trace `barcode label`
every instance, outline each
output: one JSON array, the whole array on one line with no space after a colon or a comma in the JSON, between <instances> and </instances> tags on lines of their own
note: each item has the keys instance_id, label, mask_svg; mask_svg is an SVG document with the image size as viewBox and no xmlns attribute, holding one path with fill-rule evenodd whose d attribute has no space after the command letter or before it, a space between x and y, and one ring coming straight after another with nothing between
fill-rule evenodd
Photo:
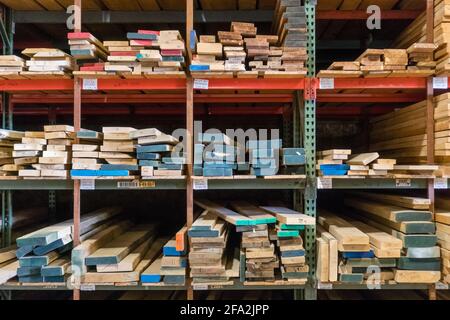
<instances>
[{"instance_id":1,"label":"barcode label","mask_svg":"<svg viewBox=\"0 0 450 320\"><path fill-rule=\"evenodd\" d=\"M318 282L317 289L325 290L329 290L333 289L333 284L331 283L326 283Z\"/></svg>"},{"instance_id":2,"label":"barcode label","mask_svg":"<svg viewBox=\"0 0 450 320\"><path fill-rule=\"evenodd\" d=\"M317 188L320 189L332 189L332 179L330 178L318 178Z\"/></svg>"},{"instance_id":3,"label":"barcode label","mask_svg":"<svg viewBox=\"0 0 450 320\"><path fill-rule=\"evenodd\" d=\"M434 184L434 188L437 189L448 189L448 179L446 178L435 178Z\"/></svg>"},{"instance_id":4,"label":"barcode label","mask_svg":"<svg viewBox=\"0 0 450 320\"><path fill-rule=\"evenodd\" d=\"M396 187L411 187L411 179L396 179Z\"/></svg>"},{"instance_id":5,"label":"barcode label","mask_svg":"<svg viewBox=\"0 0 450 320\"><path fill-rule=\"evenodd\" d=\"M98 90L98 80L96 79L83 79L83 83L82 88L84 90Z\"/></svg>"},{"instance_id":6,"label":"barcode label","mask_svg":"<svg viewBox=\"0 0 450 320\"><path fill-rule=\"evenodd\" d=\"M436 77L434 78L433 79L433 89L448 89L448 77Z\"/></svg>"},{"instance_id":7,"label":"barcode label","mask_svg":"<svg viewBox=\"0 0 450 320\"><path fill-rule=\"evenodd\" d=\"M82 291L95 291L95 284L81 284L80 289Z\"/></svg>"},{"instance_id":8,"label":"barcode label","mask_svg":"<svg viewBox=\"0 0 450 320\"><path fill-rule=\"evenodd\" d=\"M208 180L206 179L203 179L199 180L194 180L193 183L193 189L196 190L208 190Z\"/></svg>"},{"instance_id":9,"label":"barcode label","mask_svg":"<svg viewBox=\"0 0 450 320\"><path fill-rule=\"evenodd\" d=\"M195 79L194 81L193 88L195 89L204 90L208 90L209 88L209 80L201 79Z\"/></svg>"},{"instance_id":10,"label":"barcode label","mask_svg":"<svg viewBox=\"0 0 450 320\"><path fill-rule=\"evenodd\" d=\"M319 87L321 89L327 90L325 89L334 89L335 87L335 85L334 78L320 78L320 82Z\"/></svg>"},{"instance_id":11,"label":"barcode label","mask_svg":"<svg viewBox=\"0 0 450 320\"><path fill-rule=\"evenodd\" d=\"M149 188L153 188L156 186L156 182L154 181L121 181L117 182L117 188L122 189L130 189Z\"/></svg>"},{"instance_id":12,"label":"barcode label","mask_svg":"<svg viewBox=\"0 0 450 320\"><path fill-rule=\"evenodd\" d=\"M206 284L194 284L193 287L194 290L208 290L208 285Z\"/></svg>"},{"instance_id":13,"label":"barcode label","mask_svg":"<svg viewBox=\"0 0 450 320\"><path fill-rule=\"evenodd\" d=\"M95 180L93 179L81 179L80 184L80 189L83 190L95 190Z\"/></svg>"}]
</instances>

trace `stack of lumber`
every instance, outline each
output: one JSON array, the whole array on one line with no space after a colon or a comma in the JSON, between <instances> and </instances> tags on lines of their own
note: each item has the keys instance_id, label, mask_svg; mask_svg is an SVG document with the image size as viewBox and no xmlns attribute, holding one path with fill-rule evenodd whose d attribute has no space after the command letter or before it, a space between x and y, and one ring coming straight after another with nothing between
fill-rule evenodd
<instances>
[{"instance_id":1,"label":"stack of lumber","mask_svg":"<svg viewBox=\"0 0 450 320\"><path fill-rule=\"evenodd\" d=\"M126 221L118 225L113 225L109 228L103 230L92 237L73 250L72 255L72 262L76 256L77 265L82 265L81 282L90 284L135 285L139 283L142 272L157 258L160 253L162 245L159 241L155 240L157 225L142 225L130 227L130 223Z\"/></svg>"},{"instance_id":2,"label":"stack of lumber","mask_svg":"<svg viewBox=\"0 0 450 320\"><path fill-rule=\"evenodd\" d=\"M282 140L277 139L275 140L249 140L247 147L250 159L251 169L251 174L258 176L272 176L277 174L279 170L280 151L282 147Z\"/></svg>"},{"instance_id":3,"label":"stack of lumber","mask_svg":"<svg viewBox=\"0 0 450 320\"><path fill-rule=\"evenodd\" d=\"M177 151L178 140L172 136L164 133L155 128L148 128L134 131L130 133L130 137L137 142L136 149L141 175L144 179L156 176L163 177L179 177L184 174L185 158L183 154Z\"/></svg>"},{"instance_id":4,"label":"stack of lumber","mask_svg":"<svg viewBox=\"0 0 450 320\"><path fill-rule=\"evenodd\" d=\"M21 139L21 143L14 144L14 152L13 150L14 164L21 167L17 174L21 177L27 178L40 177L41 175L41 166L39 163L39 158L42 157L42 154L45 149L47 144L47 140L45 138L45 132L30 131L26 131L23 138Z\"/></svg>"},{"instance_id":5,"label":"stack of lumber","mask_svg":"<svg viewBox=\"0 0 450 320\"><path fill-rule=\"evenodd\" d=\"M300 0L278 0L275 10L275 14L273 28L274 32L278 35L278 48L272 48L276 50L282 49L281 63L282 63L281 67L287 72L306 74L305 64L308 59L306 47L307 47L307 34L306 13L305 9ZM276 61L279 59L272 59Z\"/></svg>"},{"instance_id":6,"label":"stack of lumber","mask_svg":"<svg viewBox=\"0 0 450 320\"><path fill-rule=\"evenodd\" d=\"M23 77L19 76L20 72L24 71L25 64L25 60L20 57L12 55L3 55L1 56L0 57L0 79L19 79Z\"/></svg>"},{"instance_id":7,"label":"stack of lumber","mask_svg":"<svg viewBox=\"0 0 450 320\"><path fill-rule=\"evenodd\" d=\"M225 72L225 61L221 59L223 59L223 47L222 43L218 43L215 36L200 36L200 41L196 45L195 54L191 62L190 69L191 72L204 72L208 71L215 72Z\"/></svg>"},{"instance_id":8,"label":"stack of lumber","mask_svg":"<svg viewBox=\"0 0 450 320\"><path fill-rule=\"evenodd\" d=\"M241 262L243 266L242 271L245 270L245 274L241 274L241 280L254 281L274 281L276 276L276 271L281 266L275 250L275 244L269 238L269 231L272 225L276 222L276 218L262 209L249 203L242 201L231 202L231 208L240 214L255 220L255 225L237 227L237 231L242 234L241 249Z\"/></svg>"},{"instance_id":9,"label":"stack of lumber","mask_svg":"<svg viewBox=\"0 0 450 320\"><path fill-rule=\"evenodd\" d=\"M228 246L231 230L231 225L215 215L205 210L195 221L188 231L189 243L189 262L193 284L208 284L227 283L233 279L239 277L239 262L236 256L237 251L232 246Z\"/></svg>"},{"instance_id":10,"label":"stack of lumber","mask_svg":"<svg viewBox=\"0 0 450 320\"><path fill-rule=\"evenodd\" d=\"M246 71L246 66L245 66L247 54L244 50L242 33L235 32L219 31L218 36L219 40L223 47L224 57L225 55L224 70L227 71Z\"/></svg>"},{"instance_id":11,"label":"stack of lumber","mask_svg":"<svg viewBox=\"0 0 450 320\"><path fill-rule=\"evenodd\" d=\"M4 284L9 280L17 276L17 269L19 266L19 261L17 260L15 254L17 249L16 245L0 249L0 285Z\"/></svg>"},{"instance_id":12,"label":"stack of lumber","mask_svg":"<svg viewBox=\"0 0 450 320\"><path fill-rule=\"evenodd\" d=\"M71 74L74 69L74 62L72 57L59 49L31 48L33 49L26 49L21 53L25 56L29 57L31 59L26 61L26 66L28 71L23 71L19 74L26 78L50 78L48 79L57 78L70 78Z\"/></svg>"},{"instance_id":13,"label":"stack of lumber","mask_svg":"<svg viewBox=\"0 0 450 320\"><path fill-rule=\"evenodd\" d=\"M100 41L90 33L84 32L72 32L67 34L68 41L70 48L71 55L79 62L83 62L83 66L90 67L96 63L105 62L109 53L107 49L103 45L101 41Z\"/></svg>"},{"instance_id":14,"label":"stack of lumber","mask_svg":"<svg viewBox=\"0 0 450 320\"><path fill-rule=\"evenodd\" d=\"M128 127L102 127L103 137L103 143L100 148L99 158L104 160L110 166L102 166L100 174L105 176L124 177L134 178L133 171L138 171L137 165L137 161L135 153L135 140L130 136L137 129Z\"/></svg>"},{"instance_id":15,"label":"stack of lumber","mask_svg":"<svg viewBox=\"0 0 450 320\"><path fill-rule=\"evenodd\" d=\"M450 46L448 45L450 37L450 31L449 27L450 23L450 15L447 9L450 4L450 0L437 0L433 2L435 6L434 11L434 43L437 47L434 56L434 61L436 61L436 75L448 75L450 70ZM401 33L393 44L394 47L399 48L407 48L416 42L426 42L426 12L424 12Z\"/></svg>"},{"instance_id":16,"label":"stack of lumber","mask_svg":"<svg viewBox=\"0 0 450 320\"><path fill-rule=\"evenodd\" d=\"M324 78L354 77L404 77L409 76L422 77L426 77L434 74L435 63L433 61L432 56L435 49L434 44L418 43L414 43L409 49L368 49L358 58L352 62L333 62L327 70L323 70L319 72L318 77Z\"/></svg>"},{"instance_id":17,"label":"stack of lumber","mask_svg":"<svg viewBox=\"0 0 450 320\"><path fill-rule=\"evenodd\" d=\"M64 282L70 266L70 259L66 256L73 246L73 220L68 220L36 231L25 235L16 239L17 248L16 253L19 264L17 271L19 282L33 283L50 282ZM111 207L97 210L93 212L83 215L80 222L80 235L89 234L99 226L116 217L122 210L116 207Z\"/></svg>"},{"instance_id":18,"label":"stack of lumber","mask_svg":"<svg viewBox=\"0 0 450 320\"><path fill-rule=\"evenodd\" d=\"M11 130L0 129L0 179L9 176L17 176L19 170L23 168L20 164L16 164L14 160L14 145L22 140L25 133Z\"/></svg>"},{"instance_id":19,"label":"stack of lumber","mask_svg":"<svg viewBox=\"0 0 450 320\"><path fill-rule=\"evenodd\" d=\"M86 130L82 130L77 133L78 144L72 144L72 170L99 170L101 168L101 164L99 162L99 158L100 144L103 138L103 134L93 131ZM72 172L71 172L73 177L73 171Z\"/></svg>"},{"instance_id":20,"label":"stack of lumber","mask_svg":"<svg viewBox=\"0 0 450 320\"><path fill-rule=\"evenodd\" d=\"M426 100L372 119L371 119L370 142L370 150L376 150L384 155L398 159L399 163L410 164L424 163L427 159L427 151L426 104ZM449 136L450 138L449 115L448 116L449 108L450 95L446 93L438 96L434 98L435 110L435 147L436 163L443 165L443 170L449 172L449 166L445 166L450 162Z\"/></svg>"},{"instance_id":21,"label":"stack of lumber","mask_svg":"<svg viewBox=\"0 0 450 320\"><path fill-rule=\"evenodd\" d=\"M384 159L380 158L378 153L374 152L372 153L352 154L352 150L346 149L332 149L330 150L319 151L317 156L318 160L318 171L321 176L350 176L354 177L381 176L386 176L390 173L394 173L396 168L396 159Z\"/></svg>"},{"instance_id":22,"label":"stack of lumber","mask_svg":"<svg viewBox=\"0 0 450 320\"><path fill-rule=\"evenodd\" d=\"M320 211L317 244L317 277L320 282L333 282L354 283L381 284L387 281L393 280L395 269L397 265L397 258L401 256L402 243L399 239L359 221L348 218L341 217L328 211L321 209Z\"/></svg>"},{"instance_id":23,"label":"stack of lumber","mask_svg":"<svg viewBox=\"0 0 450 320\"><path fill-rule=\"evenodd\" d=\"M364 220L365 223L382 231L386 232L402 241L402 255L397 262L397 269L395 270L394 279L397 283L434 283L440 280L441 276L441 267L440 250L437 245L436 226L433 220L433 215L429 210L430 204L424 200L419 204L409 198L398 196L386 196L382 194L366 193L359 193L355 195L351 194L345 198L345 204L354 210L354 216ZM418 207L423 209L413 209Z\"/></svg>"},{"instance_id":24,"label":"stack of lumber","mask_svg":"<svg viewBox=\"0 0 450 320\"><path fill-rule=\"evenodd\" d=\"M436 208L435 212L436 230L436 234L438 238L438 243L441 248L442 268L442 279L445 283L450 284L450 200L448 196L438 195L435 202Z\"/></svg>"},{"instance_id":25,"label":"stack of lumber","mask_svg":"<svg viewBox=\"0 0 450 320\"><path fill-rule=\"evenodd\" d=\"M222 133L200 133L198 139L199 143L195 145L194 156L194 166L195 174L207 177L222 176L233 176L234 170L239 170L236 161L238 149L235 145L235 142L226 135Z\"/></svg>"},{"instance_id":26,"label":"stack of lumber","mask_svg":"<svg viewBox=\"0 0 450 320\"><path fill-rule=\"evenodd\" d=\"M303 246L303 240L300 233L307 226L315 225L315 219L290 209L282 207L260 207L266 212L276 217L277 223L274 229L271 230L271 240L276 240L277 247L281 262L281 275L284 280L291 281L306 281L309 271L309 267L306 262L305 250Z\"/></svg>"},{"instance_id":27,"label":"stack of lumber","mask_svg":"<svg viewBox=\"0 0 450 320\"><path fill-rule=\"evenodd\" d=\"M40 177L61 179L62 178L69 178L71 159L72 155L71 148L76 138L76 134L73 127L66 125L49 125L44 127L44 137L47 142L46 150L42 152L42 157L39 157L39 163Z\"/></svg>"},{"instance_id":28,"label":"stack of lumber","mask_svg":"<svg viewBox=\"0 0 450 320\"><path fill-rule=\"evenodd\" d=\"M73 162L77 164L70 173L73 178L106 179L133 179L139 170L136 159L134 157L134 141L130 137L130 133L135 130L134 128L116 127L104 127L102 133L86 130L82 130L76 134L81 143L73 146L74 151L73 154L74 158Z\"/></svg>"},{"instance_id":29,"label":"stack of lumber","mask_svg":"<svg viewBox=\"0 0 450 320\"><path fill-rule=\"evenodd\" d=\"M185 285L187 269L187 251L183 249L184 250L177 250L176 239L171 239L164 245L163 250L163 255L160 262L161 266L160 270L160 274L163 278L163 283L167 285Z\"/></svg>"}]
</instances>

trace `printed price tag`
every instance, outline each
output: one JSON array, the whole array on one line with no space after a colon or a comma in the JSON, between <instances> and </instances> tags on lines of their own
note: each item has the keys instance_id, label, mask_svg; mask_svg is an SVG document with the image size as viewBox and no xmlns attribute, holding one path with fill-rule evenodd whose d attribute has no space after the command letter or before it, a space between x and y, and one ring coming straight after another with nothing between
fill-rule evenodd
<instances>
[{"instance_id":1,"label":"printed price tag","mask_svg":"<svg viewBox=\"0 0 450 320\"><path fill-rule=\"evenodd\" d=\"M95 284L81 284L80 289L82 291L95 291Z\"/></svg>"},{"instance_id":2,"label":"printed price tag","mask_svg":"<svg viewBox=\"0 0 450 320\"><path fill-rule=\"evenodd\" d=\"M83 79L83 83L82 88L84 90L98 90L98 79Z\"/></svg>"},{"instance_id":3,"label":"printed price tag","mask_svg":"<svg viewBox=\"0 0 450 320\"><path fill-rule=\"evenodd\" d=\"M203 179L199 180L194 180L193 183L193 189L196 190L208 190L208 180L206 179Z\"/></svg>"},{"instance_id":4,"label":"printed price tag","mask_svg":"<svg viewBox=\"0 0 450 320\"><path fill-rule=\"evenodd\" d=\"M81 179L80 182L80 189L83 190L95 190L95 180L93 179Z\"/></svg>"},{"instance_id":5,"label":"printed price tag","mask_svg":"<svg viewBox=\"0 0 450 320\"><path fill-rule=\"evenodd\" d=\"M322 89L334 89L335 87L335 85L334 78L320 78L320 83L319 88Z\"/></svg>"},{"instance_id":6,"label":"printed price tag","mask_svg":"<svg viewBox=\"0 0 450 320\"><path fill-rule=\"evenodd\" d=\"M205 90L208 90L209 88L209 80L201 79L196 79L194 80L193 89Z\"/></svg>"},{"instance_id":7,"label":"printed price tag","mask_svg":"<svg viewBox=\"0 0 450 320\"><path fill-rule=\"evenodd\" d=\"M433 79L433 89L448 89L448 77L436 77L434 78Z\"/></svg>"},{"instance_id":8,"label":"printed price tag","mask_svg":"<svg viewBox=\"0 0 450 320\"><path fill-rule=\"evenodd\" d=\"M333 289L333 284L331 283L326 283L318 282L317 288L323 290L329 290Z\"/></svg>"},{"instance_id":9,"label":"printed price tag","mask_svg":"<svg viewBox=\"0 0 450 320\"><path fill-rule=\"evenodd\" d=\"M448 189L448 179L446 178L435 178L434 183L434 188L437 189Z\"/></svg>"},{"instance_id":10,"label":"printed price tag","mask_svg":"<svg viewBox=\"0 0 450 320\"><path fill-rule=\"evenodd\" d=\"M441 283L443 282L440 282L436 283L436 289L439 290L447 290L449 289L449 285L447 284Z\"/></svg>"},{"instance_id":11,"label":"printed price tag","mask_svg":"<svg viewBox=\"0 0 450 320\"><path fill-rule=\"evenodd\" d=\"M332 189L332 178L325 178L321 177L319 178L318 179L317 188L320 189Z\"/></svg>"},{"instance_id":12,"label":"printed price tag","mask_svg":"<svg viewBox=\"0 0 450 320\"><path fill-rule=\"evenodd\" d=\"M208 285L206 284L194 284L193 286L193 290L208 290Z\"/></svg>"},{"instance_id":13,"label":"printed price tag","mask_svg":"<svg viewBox=\"0 0 450 320\"><path fill-rule=\"evenodd\" d=\"M396 179L396 187L411 187L411 179Z\"/></svg>"},{"instance_id":14,"label":"printed price tag","mask_svg":"<svg viewBox=\"0 0 450 320\"><path fill-rule=\"evenodd\" d=\"M117 182L117 188L120 189L131 189L150 188L155 188L156 184L156 182L154 181L121 181Z\"/></svg>"}]
</instances>

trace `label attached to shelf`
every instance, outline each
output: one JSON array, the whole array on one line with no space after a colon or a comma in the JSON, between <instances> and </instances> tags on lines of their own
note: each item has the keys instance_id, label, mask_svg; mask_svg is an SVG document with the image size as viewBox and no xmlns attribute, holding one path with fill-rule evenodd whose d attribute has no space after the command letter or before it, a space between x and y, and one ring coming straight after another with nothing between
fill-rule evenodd
<instances>
[{"instance_id":1,"label":"label attached to shelf","mask_svg":"<svg viewBox=\"0 0 450 320\"><path fill-rule=\"evenodd\" d=\"M194 79L193 88L193 89L204 90L208 90L209 88L209 80L205 79Z\"/></svg>"},{"instance_id":2,"label":"label attached to shelf","mask_svg":"<svg viewBox=\"0 0 450 320\"><path fill-rule=\"evenodd\" d=\"M333 284L331 283L326 283L318 282L317 285L317 289L326 290L332 290L333 288Z\"/></svg>"},{"instance_id":3,"label":"label attached to shelf","mask_svg":"<svg viewBox=\"0 0 450 320\"><path fill-rule=\"evenodd\" d=\"M448 89L448 77L434 77L433 80L433 89Z\"/></svg>"},{"instance_id":4,"label":"label attached to shelf","mask_svg":"<svg viewBox=\"0 0 450 320\"><path fill-rule=\"evenodd\" d=\"M95 179L81 179L80 182L80 189L83 190L95 190Z\"/></svg>"},{"instance_id":5,"label":"label attached to shelf","mask_svg":"<svg viewBox=\"0 0 450 320\"><path fill-rule=\"evenodd\" d=\"M121 181L117 182L117 188L120 189L131 189L150 188L155 188L156 186L156 182L154 181Z\"/></svg>"},{"instance_id":6,"label":"label attached to shelf","mask_svg":"<svg viewBox=\"0 0 450 320\"><path fill-rule=\"evenodd\" d=\"M96 287L95 288L95 284L81 284L80 287L80 291L95 291Z\"/></svg>"},{"instance_id":7,"label":"label attached to shelf","mask_svg":"<svg viewBox=\"0 0 450 320\"><path fill-rule=\"evenodd\" d=\"M434 188L437 189L448 189L448 179L446 178L435 178L434 183Z\"/></svg>"},{"instance_id":8,"label":"label attached to shelf","mask_svg":"<svg viewBox=\"0 0 450 320\"><path fill-rule=\"evenodd\" d=\"M447 290L449 289L449 285L441 282L437 282L439 283L436 283L436 289L439 290Z\"/></svg>"},{"instance_id":9,"label":"label attached to shelf","mask_svg":"<svg viewBox=\"0 0 450 320\"><path fill-rule=\"evenodd\" d=\"M319 88L324 90L329 89L334 89L335 87L335 83L334 78L320 78L320 81Z\"/></svg>"},{"instance_id":10,"label":"label attached to shelf","mask_svg":"<svg viewBox=\"0 0 450 320\"><path fill-rule=\"evenodd\" d=\"M83 79L82 89L85 90L98 90L98 79Z\"/></svg>"},{"instance_id":11,"label":"label attached to shelf","mask_svg":"<svg viewBox=\"0 0 450 320\"><path fill-rule=\"evenodd\" d=\"M208 190L208 180L206 179L202 179L196 180L198 179L194 180L193 181L193 189L196 190Z\"/></svg>"},{"instance_id":12,"label":"label attached to shelf","mask_svg":"<svg viewBox=\"0 0 450 320\"><path fill-rule=\"evenodd\" d=\"M396 179L396 187L400 187L398 188L405 187L411 187L411 179Z\"/></svg>"},{"instance_id":13,"label":"label attached to shelf","mask_svg":"<svg viewBox=\"0 0 450 320\"><path fill-rule=\"evenodd\" d=\"M208 285L206 284L194 284L193 286L193 290L200 290L198 291L202 290L205 291L203 290L208 290Z\"/></svg>"},{"instance_id":14,"label":"label attached to shelf","mask_svg":"<svg viewBox=\"0 0 450 320\"><path fill-rule=\"evenodd\" d=\"M320 189L332 189L332 178L329 178L319 177L317 181L317 188Z\"/></svg>"}]
</instances>

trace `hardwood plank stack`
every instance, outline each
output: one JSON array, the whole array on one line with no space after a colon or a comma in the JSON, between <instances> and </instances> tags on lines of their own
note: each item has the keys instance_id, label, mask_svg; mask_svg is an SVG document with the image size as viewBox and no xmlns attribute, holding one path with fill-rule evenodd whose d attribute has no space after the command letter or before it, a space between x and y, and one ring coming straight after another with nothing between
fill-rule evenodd
<instances>
[{"instance_id":1,"label":"hardwood plank stack","mask_svg":"<svg viewBox=\"0 0 450 320\"><path fill-rule=\"evenodd\" d=\"M78 253L82 253L81 257L85 257L80 262L84 262L87 272L81 274L81 283L98 284L123 285L138 285L142 272L150 265L159 254L161 246L154 245L157 226L152 224L135 226L128 229L122 228L115 230L104 231L102 235L98 235L96 240L90 242L93 247L85 247L84 250L79 250ZM85 252L88 248L89 253Z\"/></svg>"},{"instance_id":2,"label":"hardwood plank stack","mask_svg":"<svg viewBox=\"0 0 450 320\"><path fill-rule=\"evenodd\" d=\"M47 145L47 141L45 138L45 132L30 131L26 131L20 143L16 143L14 146L13 156L15 165L22 166L18 172L18 176L24 177L24 179L37 177L41 177L41 167L39 163L39 158L42 157L42 154Z\"/></svg>"},{"instance_id":3,"label":"hardwood plank stack","mask_svg":"<svg viewBox=\"0 0 450 320\"><path fill-rule=\"evenodd\" d=\"M250 159L250 163L251 167L250 173L258 177L269 176L276 175L279 171L279 164L280 156L282 145L282 139L276 139L274 140L249 140L247 146L248 151Z\"/></svg>"},{"instance_id":4,"label":"hardwood plank stack","mask_svg":"<svg viewBox=\"0 0 450 320\"><path fill-rule=\"evenodd\" d=\"M190 69L191 72L204 72L208 71L217 72L225 72L225 61L221 59L223 59L223 47L222 43L218 43L215 36L200 36L200 42L197 43L195 53L191 62Z\"/></svg>"},{"instance_id":5,"label":"hardwood plank stack","mask_svg":"<svg viewBox=\"0 0 450 320\"><path fill-rule=\"evenodd\" d=\"M107 56L110 55L108 51L98 39L90 33L86 32L72 32L67 34L68 41L70 48L71 55L79 62L83 63L83 66L91 66L96 63L101 63L107 60Z\"/></svg>"},{"instance_id":6,"label":"hardwood plank stack","mask_svg":"<svg viewBox=\"0 0 450 320\"><path fill-rule=\"evenodd\" d=\"M444 283L450 284L450 200L448 196L441 195L437 195L435 204L436 208L435 213L436 229L437 227L436 234L438 238L438 243L441 249L442 267L442 279Z\"/></svg>"},{"instance_id":7,"label":"hardwood plank stack","mask_svg":"<svg viewBox=\"0 0 450 320\"><path fill-rule=\"evenodd\" d=\"M25 49L21 54L28 57L31 59L26 61L27 71L20 72L21 76L32 79L37 78L53 79L54 78L71 78L74 65L73 57L58 49L30 48L32 49Z\"/></svg>"},{"instance_id":8,"label":"hardwood plank stack","mask_svg":"<svg viewBox=\"0 0 450 320\"><path fill-rule=\"evenodd\" d=\"M0 58L0 79L20 79L24 77L20 76L20 72L24 71L25 69L25 61L23 58L13 55L1 55Z\"/></svg>"},{"instance_id":9,"label":"hardwood plank stack","mask_svg":"<svg viewBox=\"0 0 450 320\"><path fill-rule=\"evenodd\" d=\"M407 49L367 49L362 55L352 62L333 62L327 70L321 70L318 74L318 78L326 78L365 77L405 77L409 76L422 77L426 77L434 74L435 70L435 64L432 57L433 53L436 48L434 44L420 43L414 43Z\"/></svg>"},{"instance_id":10,"label":"hardwood plank stack","mask_svg":"<svg viewBox=\"0 0 450 320\"><path fill-rule=\"evenodd\" d=\"M422 101L413 105L371 119L370 142L370 150L376 150L384 155L398 159L399 163L408 164L416 164L426 162L427 156L427 147L426 116L426 101ZM446 93L438 96L434 98L435 110L435 147L436 163L442 165L441 170L449 172L450 155L449 142L450 141L449 110L450 95Z\"/></svg>"},{"instance_id":11,"label":"hardwood plank stack","mask_svg":"<svg viewBox=\"0 0 450 320\"><path fill-rule=\"evenodd\" d=\"M67 257L68 252L73 248L73 220L68 220L57 224L50 226L44 228L17 238L16 242L17 244L16 256L20 265L17 269L18 281L29 283L56 282L64 282L69 269L70 260ZM80 235L88 234L109 220L113 219L121 212L120 208L112 207L97 210L82 216L80 224Z\"/></svg>"},{"instance_id":12,"label":"hardwood plank stack","mask_svg":"<svg viewBox=\"0 0 450 320\"><path fill-rule=\"evenodd\" d=\"M103 139L102 133L86 130L81 131L77 132L78 143L72 145L72 170L100 170L102 166L99 159L100 144Z\"/></svg>"},{"instance_id":13,"label":"hardwood plank stack","mask_svg":"<svg viewBox=\"0 0 450 320\"><path fill-rule=\"evenodd\" d=\"M371 200L366 199L364 193L358 193L358 198L353 196L349 196L344 199L347 206L356 210L355 217L364 217L366 223L395 237L402 241L402 256L398 258L397 269L395 270L394 279L397 283L434 283L441 279L441 266L440 251L437 245L436 226L433 220L433 214L427 209L423 210L411 209L411 205L401 200L394 202L402 206L390 204L393 202L392 198L384 198L381 194L376 197L369 195Z\"/></svg>"},{"instance_id":14,"label":"hardwood plank stack","mask_svg":"<svg viewBox=\"0 0 450 320\"><path fill-rule=\"evenodd\" d=\"M9 179L6 177L13 176L17 176L19 170L23 168L14 162L14 144L19 143L24 136L24 133L22 132L10 130L0 129L0 179Z\"/></svg>"},{"instance_id":15,"label":"hardwood plank stack","mask_svg":"<svg viewBox=\"0 0 450 320\"><path fill-rule=\"evenodd\" d=\"M5 283L9 280L17 276L17 269L19 266L19 262L16 258L15 253L17 249L16 245L0 249L0 285Z\"/></svg>"},{"instance_id":16,"label":"hardwood plank stack","mask_svg":"<svg viewBox=\"0 0 450 320\"><path fill-rule=\"evenodd\" d=\"M199 143L195 144L194 157L194 174L207 177L222 176L224 177L233 175L234 170L239 170L238 165L236 162L237 154L239 150L235 144L236 143L223 133L200 133L197 140Z\"/></svg>"},{"instance_id":17,"label":"hardwood plank stack","mask_svg":"<svg viewBox=\"0 0 450 320\"><path fill-rule=\"evenodd\" d=\"M450 31L449 27L450 23L450 15L447 9L450 4L450 0L436 0L434 3L434 44L438 47L434 54L434 60L436 63L436 75L442 76L450 74L450 48L449 44L450 40ZM397 48L407 48L416 42L426 42L426 12L424 12L409 25L398 37L392 45Z\"/></svg>"},{"instance_id":18,"label":"hardwood plank stack","mask_svg":"<svg viewBox=\"0 0 450 320\"><path fill-rule=\"evenodd\" d=\"M188 231L189 244L189 263L191 272L192 284L208 284L227 283L233 279L239 277L239 262L235 260L235 250L233 246L229 247L229 242L231 230L231 225L215 215L205 210L195 221Z\"/></svg>"},{"instance_id":19,"label":"hardwood plank stack","mask_svg":"<svg viewBox=\"0 0 450 320\"><path fill-rule=\"evenodd\" d=\"M218 36L219 40L222 45L225 59L224 66L224 71L246 71L246 66L245 66L247 54L244 50L242 34L235 32L219 31Z\"/></svg>"},{"instance_id":20,"label":"hardwood plank stack","mask_svg":"<svg viewBox=\"0 0 450 320\"><path fill-rule=\"evenodd\" d=\"M46 150L42 152L42 157L39 157L39 161L40 177L48 178L67 179L70 175L70 167L72 155L72 144L74 143L76 136L75 130L72 126L62 125L48 125L44 127L44 137L47 141Z\"/></svg>"},{"instance_id":21,"label":"hardwood plank stack","mask_svg":"<svg viewBox=\"0 0 450 320\"><path fill-rule=\"evenodd\" d=\"M155 128L146 128L148 129L137 130L131 133L129 136L137 142L136 147L137 157L141 174L144 179L157 176L160 177L179 177L184 174L185 160L184 154L178 151L178 147L179 141L171 135L165 134Z\"/></svg>"}]
</instances>

